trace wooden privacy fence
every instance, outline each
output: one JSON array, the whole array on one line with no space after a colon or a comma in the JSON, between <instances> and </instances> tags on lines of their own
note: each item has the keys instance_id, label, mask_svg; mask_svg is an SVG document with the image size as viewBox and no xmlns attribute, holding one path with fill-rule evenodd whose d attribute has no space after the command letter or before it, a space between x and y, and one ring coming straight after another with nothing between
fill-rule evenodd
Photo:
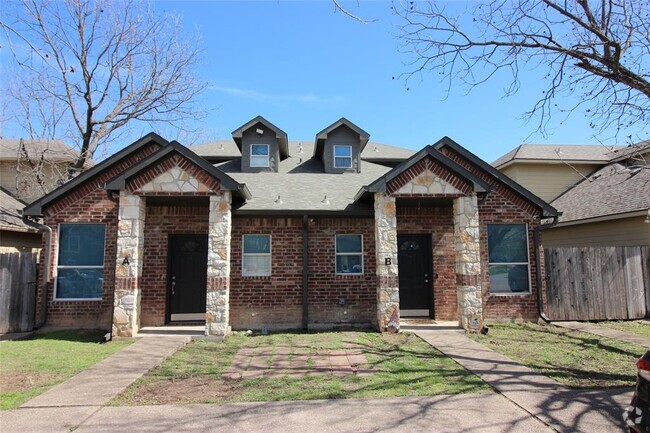
<instances>
[{"instance_id":1,"label":"wooden privacy fence","mask_svg":"<svg viewBox=\"0 0 650 433\"><path fill-rule=\"evenodd\" d=\"M0 253L0 333L23 332L31 331L34 326L35 297L37 276L37 253Z\"/></svg>"},{"instance_id":2,"label":"wooden privacy fence","mask_svg":"<svg viewBox=\"0 0 650 433\"><path fill-rule=\"evenodd\" d=\"M587 247L583 248L544 248L546 276L547 314L551 320L593 320L638 319L646 317L650 309L650 247Z\"/></svg>"}]
</instances>

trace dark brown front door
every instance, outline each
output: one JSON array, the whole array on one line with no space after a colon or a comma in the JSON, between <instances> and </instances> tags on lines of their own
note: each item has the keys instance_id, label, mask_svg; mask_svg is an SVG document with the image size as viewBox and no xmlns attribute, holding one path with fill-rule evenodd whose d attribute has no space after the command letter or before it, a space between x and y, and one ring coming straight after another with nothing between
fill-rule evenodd
<instances>
[{"instance_id":1,"label":"dark brown front door","mask_svg":"<svg viewBox=\"0 0 650 433\"><path fill-rule=\"evenodd\" d=\"M207 253L208 239L207 235L171 235L169 245L168 303L169 311L168 321L205 320L206 301L207 265Z\"/></svg>"},{"instance_id":2,"label":"dark brown front door","mask_svg":"<svg viewBox=\"0 0 650 433\"><path fill-rule=\"evenodd\" d=\"M398 235L398 262L400 305L401 315L405 317L416 316L433 317L433 290L431 244L431 236L418 234Z\"/></svg>"}]
</instances>

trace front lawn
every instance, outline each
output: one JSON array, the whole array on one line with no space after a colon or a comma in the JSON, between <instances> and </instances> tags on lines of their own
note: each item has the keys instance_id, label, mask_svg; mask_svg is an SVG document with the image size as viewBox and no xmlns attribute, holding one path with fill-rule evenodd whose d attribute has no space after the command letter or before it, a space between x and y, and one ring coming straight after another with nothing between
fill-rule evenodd
<instances>
[{"instance_id":1,"label":"front lawn","mask_svg":"<svg viewBox=\"0 0 650 433\"><path fill-rule=\"evenodd\" d=\"M58 331L41 335L37 335L30 339L14 341L8 341L0 343L0 409L5 410L15 408L32 398L42 393L51 387L66 380L86 368L93 365L130 344L131 340L114 341L104 344L98 343L106 331Z\"/></svg>"},{"instance_id":2,"label":"front lawn","mask_svg":"<svg viewBox=\"0 0 650 433\"><path fill-rule=\"evenodd\" d=\"M147 374L114 400L115 405L176 404L354 398L394 396L419 396L476 392L486 392L489 388L481 380L412 334L387 335L371 332L325 332L321 333L287 333L262 336L247 336L242 333L235 333L224 343L198 341L189 344ZM347 350L368 361L361 366L357 374L326 374L319 370L325 353L340 353ZM256 355L250 358L264 374L256 373L254 369L239 368L244 353L269 355L262 357ZM290 369L299 359L303 373L298 374Z\"/></svg>"},{"instance_id":3,"label":"front lawn","mask_svg":"<svg viewBox=\"0 0 650 433\"><path fill-rule=\"evenodd\" d=\"M554 326L531 323L498 323L489 325L488 335L468 335L474 340L567 386L581 388L625 386L634 386L636 379L635 361L647 350L640 346Z\"/></svg>"},{"instance_id":4,"label":"front lawn","mask_svg":"<svg viewBox=\"0 0 650 433\"><path fill-rule=\"evenodd\" d=\"M606 322L598 322L597 325L633 334L641 335L639 336L650 338L650 325L648 322L640 321L608 321Z\"/></svg>"}]
</instances>

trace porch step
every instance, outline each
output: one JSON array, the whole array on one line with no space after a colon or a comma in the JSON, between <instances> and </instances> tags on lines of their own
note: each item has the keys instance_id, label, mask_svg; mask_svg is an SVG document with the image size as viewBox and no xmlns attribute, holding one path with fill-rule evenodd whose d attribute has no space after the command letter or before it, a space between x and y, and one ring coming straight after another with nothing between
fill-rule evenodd
<instances>
[{"instance_id":1,"label":"porch step","mask_svg":"<svg viewBox=\"0 0 650 433\"><path fill-rule=\"evenodd\" d=\"M464 328L460 327L457 321L435 321L431 319L423 319L403 318L400 322L400 329L406 331L429 330L447 331L464 332Z\"/></svg>"},{"instance_id":2,"label":"porch step","mask_svg":"<svg viewBox=\"0 0 650 433\"><path fill-rule=\"evenodd\" d=\"M137 336L140 337L156 336L154 337L167 336L179 336L188 335L193 337L196 336L204 336L205 330L205 325L182 325L174 324L176 325L156 326L150 326L142 327L138 332Z\"/></svg>"}]
</instances>

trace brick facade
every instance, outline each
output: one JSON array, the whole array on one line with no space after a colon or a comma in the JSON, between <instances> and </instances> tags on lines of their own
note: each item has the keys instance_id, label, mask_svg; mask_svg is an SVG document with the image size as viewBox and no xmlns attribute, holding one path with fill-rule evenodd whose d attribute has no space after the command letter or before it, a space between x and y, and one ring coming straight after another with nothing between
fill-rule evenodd
<instances>
[{"instance_id":1,"label":"brick facade","mask_svg":"<svg viewBox=\"0 0 650 433\"><path fill-rule=\"evenodd\" d=\"M376 264L374 258L375 245L374 226L374 218L311 218L309 228L309 313L310 327L317 328L334 325L339 326L355 325L360 326L375 326L377 322L377 285ZM363 239L363 275L335 275L335 238L336 234L361 234Z\"/></svg>"},{"instance_id":2,"label":"brick facade","mask_svg":"<svg viewBox=\"0 0 650 433\"><path fill-rule=\"evenodd\" d=\"M481 253L482 283L484 306L484 317L488 319L515 319L519 318L533 320L538 317L538 303L537 270L535 255L534 230L539 224L539 210L531 203L517 193L496 180L448 148L444 148L443 153L448 157L467 169L477 176L491 183L494 188L485 199L479 202L479 213L481 244ZM527 223L528 235L531 290L530 294L516 294L510 295L498 294L490 294L489 273L487 243L487 227L488 223ZM540 264L543 268L543 254Z\"/></svg>"},{"instance_id":3,"label":"brick facade","mask_svg":"<svg viewBox=\"0 0 650 433\"><path fill-rule=\"evenodd\" d=\"M206 202L203 206L147 206L146 213L144 252L144 262L142 279L141 310L141 326L159 326L165 324L165 318L167 290L168 256L168 244L170 235L179 234L207 234L208 228L208 207Z\"/></svg>"},{"instance_id":4,"label":"brick facade","mask_svg":"<svg viewBox=\"0 0 650 433\"><path fill-rule=\"evenodd\" d=\"M384 229L377 230L378 219L374 216L308 217L308 312L310 328L361 326L386 328L391 310L399 320L397 267L383 268L384 257L396 256L396 234L431 234L433 271L437 276L433 283L434 315L438 320L456 320L459 316L459 287L476 287L474 301L481 303L483 317L490 319L535 319L538 315L534 231L539 223L539 210L526 199L450 150L442 149L447 156L493 186L487 196L478 195L478 229L474 212L471 229L480 236L480 261L474 260L473 265L480 275L458 272L459 257L479 256L477 240L471 240L473 251L465 251L459 243L458 218L451 203L470 197L475 210L476 199L471 184L442 167L432 157L427 157L389 183L381 208L391 210L379 216ZM276 216L258 217L230 214L230 192L221 190L218 182L195 164L174 153L128 181L125 191L141 198L146 203L142 247L142 270L135 284L139 294L138 316L141 326L156 326L165 324L169 236L175 234L211 234L207 295L209 300L208 315L212 331L220 335L227 333L228 323L234 329L287 329L301 327L303 310L303 220L301 216ZM118 203L109 197L103 187L106 182L155 151L159 145L151 144L73 190L44 210L44 223L52 228L52 278L56 275L57 236L59 223L104 223L106 227L103 292L101 301L54 301L53 284L47 287L47 324L54 326L110 328L113 319L118 231ZM490 294L487 240L487 225L492 223L526 223L528 229L531 294ZM242 276L242 237L246 234L271 234L271 276ZM358 234L363 236L363 275L336 275L335 238L336 234ZM423 206L401 205L404 198L423 198ZM146 202L152 196L166 196L163 206L160 198ZM169 205L173 199L179 199L178 205ZM45 287L43 280L38 291Z\"/></svg>"},{"instance_id":5,"label":"brick facade","mask_svg":"<svg viewBox=\"0 0 650 433\"><path fill-rule=\"evenodd\" d=\"M44 210L43 223L52 228L51 254L52 259L50 283L46 283L45 274L41 272L37 295L37 318L42 310L42 291L47 289L47 312L46 325L58 327L73 327L109 329L111 324L114 287L117 230L117 202L108 198L107 193L103 188L104 183L145 157L152 154L159 146L152 143L143 147L128 158L71 191L62 198ZM58 250L58 231L59 223L102 223L106 225L105 237L104 275L102 301L71 301L54 299L54 289ZM45 244L41 251L40 263L44 263Z\"/></svg>"},{"instance_id":6,"label":"brick facade","mask_svg":"<svg viewBox=\"0 0 650 433\"><path fill-rule=\"evenodd\" d=\"M438 276L433 282L434 318L440 320L456 320L458 315L457 304L455 262L456 256L454 245L454 232L452 207L450 202L449 206L409 207L398 206L397 213L397 234L431 234L433 273Z\"/></svg>"}]
</instances>

